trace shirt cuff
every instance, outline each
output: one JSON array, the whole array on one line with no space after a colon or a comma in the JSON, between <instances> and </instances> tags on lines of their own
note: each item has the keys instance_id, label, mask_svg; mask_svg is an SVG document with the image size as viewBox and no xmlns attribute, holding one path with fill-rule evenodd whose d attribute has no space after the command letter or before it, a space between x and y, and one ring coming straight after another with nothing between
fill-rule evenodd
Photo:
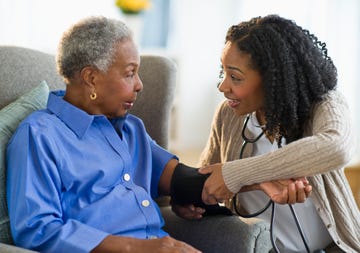
<instances>
[{"instance_id":1,"label":"shirt cuff","mask_svg":"<svg viewBox=\"0 0 360 253\"><path fill-rule=\"evenodd\" d=\"M82 223L74 220L70 221L70 219L68 222L72 223L71 227L68 231L63 233L62 240L59 240L59 244L56 248L60 247L62 250L62 252L89 252L101 243L101 242L110 234Z\"/></svg>"}]
</instances>

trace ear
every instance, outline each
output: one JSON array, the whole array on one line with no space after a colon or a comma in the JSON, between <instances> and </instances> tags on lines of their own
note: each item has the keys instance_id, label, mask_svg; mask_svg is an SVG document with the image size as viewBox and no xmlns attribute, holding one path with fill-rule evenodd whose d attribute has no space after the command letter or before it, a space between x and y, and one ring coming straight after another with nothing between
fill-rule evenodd
<instances>
[{"instance_id":1,"label":"ear","mask_svg":"<svg viewBox=\"0 0 360 253\"><path fill-rule=\"evenodd\" d=\"M91 66L87 66L83 68L80 73L80 77L85 85L90 86L88 87L93 88L95 85L95 80L98 73L98 70L95 68Z\"/></svg>"}]
</instances>

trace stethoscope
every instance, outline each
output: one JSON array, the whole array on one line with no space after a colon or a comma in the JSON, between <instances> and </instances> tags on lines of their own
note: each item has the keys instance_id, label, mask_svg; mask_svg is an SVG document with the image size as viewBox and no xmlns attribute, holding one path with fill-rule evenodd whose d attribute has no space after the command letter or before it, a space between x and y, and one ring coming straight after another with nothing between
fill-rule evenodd
<instances>
[{"instance_id":1,"label":"stethoscope","mask_svg":"<svg viewBox=\"0 0 360 253\"><path fill-rule=\"evenodd\" d=\"M244 218L250 218L255 217L261 214L267 210L271 206L272 210L271 214L270 227L270 232L271 242L275 252L279 253L280 252L276 245L275 240L274 232L273 232L275 216L276 212L275 211L275 207L276 203L270 199L267 204L263 208L256 212L251 214L243 214L238 210L237 205L237 200L236 195L233 198L233 207L238 215ZM264 135L265 131L262 131L257 137L253 138L248 138L245 134L245 130L247 127L248 122L251 116L249 113L245 119L241 134L243 139L243 140L239 156L240 159L242 159L245 148L248 143L252 144L256 142ZM306 239L295 211L292 205L288 204L299 232L307 252L310 253L310 250Z\"/></svg>"}]
</instances>

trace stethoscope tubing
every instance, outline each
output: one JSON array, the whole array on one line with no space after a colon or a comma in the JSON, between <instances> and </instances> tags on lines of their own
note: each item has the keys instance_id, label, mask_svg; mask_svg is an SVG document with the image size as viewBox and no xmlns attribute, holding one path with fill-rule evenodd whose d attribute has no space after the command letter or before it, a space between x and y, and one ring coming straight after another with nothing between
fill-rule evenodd
<instances>
[{"instance_id":1,"label":"stethoscope tubing","mask_svg":"<svg viewBox=\"0 0 360 253\"><path fill-rule=\"evenodd\" d=\"M280 252L276 245L275 241L274 228L274 224L276 212L276 203L270 199L268 203L260 210L254 213L250 214L242 214L237 208L237 200L236 195L233 198L233 207L236 213L241 217L246 218L250 218L255 217L261 214L267 210L271 205L272 209L271 213L270 232L271 242L275 252L280 253ZM263 130L256 138L252 139L247 138L245 134L245 130L251 115L249 113L245 119L243 127L241 133L243 140L239 156L241 160L243 157L243 153L247 144L252 142L252 144L256 142L263 136L265 132ZM292 204L288 204L301 237L307 252L310 253L310 250L308 245L307 240L301 226L295 211Z\"/></svg>"}]
</instances>

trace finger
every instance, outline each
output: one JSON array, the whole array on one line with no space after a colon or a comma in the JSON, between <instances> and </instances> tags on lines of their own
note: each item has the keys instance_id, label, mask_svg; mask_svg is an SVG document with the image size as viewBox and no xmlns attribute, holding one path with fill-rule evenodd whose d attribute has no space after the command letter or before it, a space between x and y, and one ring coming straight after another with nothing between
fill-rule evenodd
<instances>
[{"instance_id":1,"label":"finger","mask_svg":"<svg viewBox=\"0 0 360 253\"><path fill-rule=\"evenodd\" d=\"M206 210L204 208L196 207L195 212L199 214L204 214Z\"/></svg>"},{"instance_id":2,"label":"finger","mask_svg":"<svg viewBox=\"0 0 360 253\"><path fill-rule=\"evenodd\" d=\"M191 220L195 219L199 219L202 218L203 210L202 212L201 208L196 208L192 205L188 205L190 206L178 206L176 211L175 213L179 216L183 218Z\"/></svg>"},{"instance_id":3,"label":"finger","mask_svg":"<svg viewBox=\"0 0 360 253\"><path fill-rule=\"evenodd\" d=\"M202 218L203 217L202 214L194 213L188 213L184 214L183 216L180 216L188 220L197 220Z\"/></svg>"},{"instance_id":4,"label":"finger","mask_svg":"<svg viewBox=\"0 0 360 253\"><path fill-rule=\"evenodd\" d=\"M176 241L175 245L174 245L175 247L180 249L180 252L195 253L200 253L202 252L196 249L190 245L184 242L180 241Z\"/></svg>"},{"instance_id":5,"label":"finger","mask_svg":"<svg viewBox=\"0 0 360 253\"><path fill-rule=\"evenodd\" d=\"M288 186L288 199L287 203L289 204L293 204L296 203L297 196L295 183L290 183Z\"/></svg>"},{"instance_id":6,"label":"finger","mask_svg":"<svg viewBox=\"0 0 360 253\"><path fill-rule=\"evenodd\" d=\"M208 174L213 172L213 168L211 167L210 167L206 166L208 167L203 167L198 170L199 173L202 174Z\"/></svg>"},{"instance_id":7,"label":"finger","mask_svg":"<svg viewBox=\"0 0 360 253\"><path fill-rule=\"evenodd\" d=\"M204 188L202 192L202 199L204 203L208 205L212 205L217 204L217 201L215 197L211 195L208 194L205 188Z\"/></svg>"},{"instance_id":8,"label":"finger","mask_svg":"<svg viewBox=\"0 0 360 253\"><path fill-rule=\"evenodd\" d=\"M203 218L203 214L204 214L206 210L202 208L198 207L197 207L190 213L189 214L189 218L187 219L199 219Z\"/></svg>"},{"instance_id":9,"label":"finger","mask_svg":"<svg viewBox=\"0 0 360 253\"><path fill-rule=\"evenodd\" d=\"M305 188L303 183L302 181L298 181L294 184L296 185L297 198L296 202L298 203L302 203L305 202L306 198L306 196L304 188Z\"/></svg>"},{"instance_id":10,"label":"finger","mask_svg":"<svg viewBox=\"0 0 360 253\"><path fill-rule=\"evenodd\" d=\"M298 178L294 180L295 182L300 181L302 181L304 185L308 185L309 183L308 179L305 177L301 177L299 178Z\"/></svg>"},{"instance_id":11,"label":"finger","mask_svg":"<svg viewBox=\"0 0 360 253\"><path fill-rule=\"evenodd\" d=\"M305 190L306 198L310 197L312 190L312 186L310 185L306 185L304 189Z\"/></svg>"}]
</instances>

